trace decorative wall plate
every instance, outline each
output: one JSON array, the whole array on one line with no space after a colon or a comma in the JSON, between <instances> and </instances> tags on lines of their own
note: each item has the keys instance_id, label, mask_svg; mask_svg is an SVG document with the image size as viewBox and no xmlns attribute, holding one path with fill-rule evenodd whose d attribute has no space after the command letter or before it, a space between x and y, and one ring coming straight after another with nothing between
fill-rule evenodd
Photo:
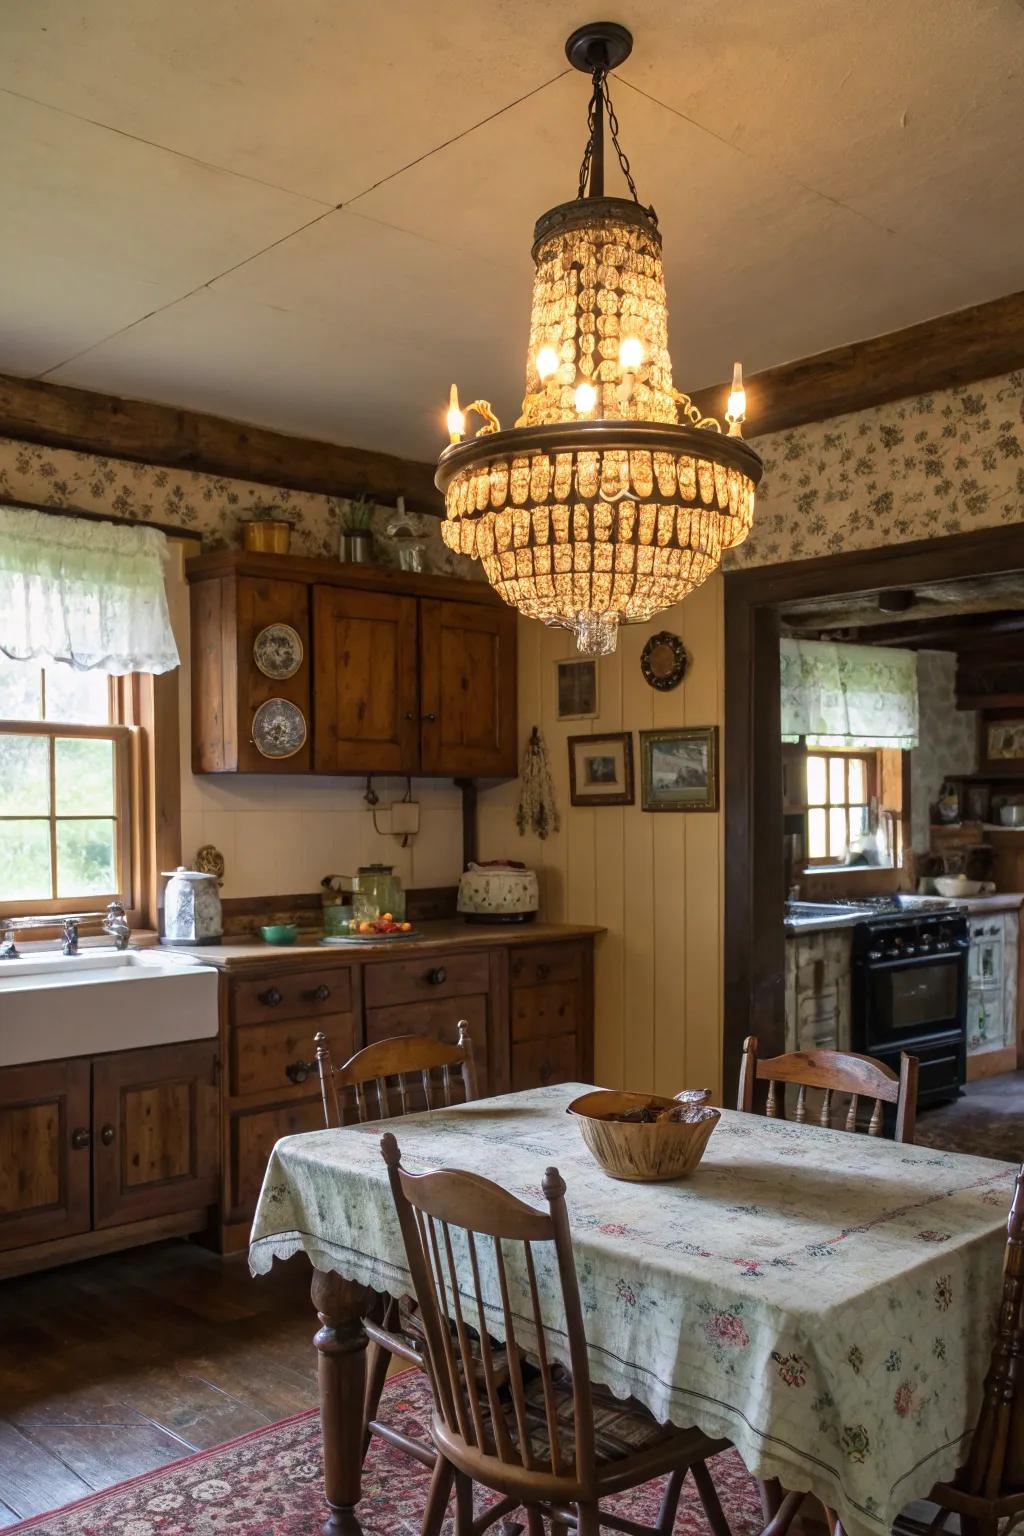
<instances>
[{"instance_id":1,"label":"decorative wall plate","mask_svg":"<svg viewBox=\"0 0 1024 1536\"><path fill-rule=\"evenodd\" d=\"M664 630L652 636L643 649L640 662L642 674L649 685L661 691L668 691L674 688L683 680L689 659L680 637Z\"/></svg>"},{"instance_id":2,"label":"decorative wall plate","mask_svg":"<svg viewBox=\"0 0 1024 1536\"><path fill-rule=\"evenodd\" d=\"M253 658L260 672L267 677L277 680L285 680L295 675L303 661L304 650L300 634L291 626L282 622L268 625L257 634L253 647Z\"/></svg>"},{"instance_id":3,"label":"decorative wall plate","mask_svg":"<svg viewBox=\"0 0 1024 1536\"><path fill-rule=\"evenodd\" d=\"M307 731L306 721L300 709L291 701L281 698L271 698L258 707L253 719L252 730L252 742L263 756L273 759L283 759L295 755L305 743Z\"/></svg>"}]
</instances>

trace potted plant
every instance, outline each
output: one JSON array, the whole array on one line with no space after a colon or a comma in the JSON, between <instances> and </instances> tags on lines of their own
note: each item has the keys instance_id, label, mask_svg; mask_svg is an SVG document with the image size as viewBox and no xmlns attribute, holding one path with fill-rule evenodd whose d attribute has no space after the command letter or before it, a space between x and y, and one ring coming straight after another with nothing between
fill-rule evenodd
<instances>
[{"instance_id":1,"label":"potted plant","mask_svg":"<svg viewBox=\"0 0 1024 1536\"><path fill-rule=\"evenodd\" d=\"M343 563L363 563L372 562L374 554L372 523L374 505L365 495L347 503L341 514L341 533L339 557Z\"/></svg>"}]
</instances>

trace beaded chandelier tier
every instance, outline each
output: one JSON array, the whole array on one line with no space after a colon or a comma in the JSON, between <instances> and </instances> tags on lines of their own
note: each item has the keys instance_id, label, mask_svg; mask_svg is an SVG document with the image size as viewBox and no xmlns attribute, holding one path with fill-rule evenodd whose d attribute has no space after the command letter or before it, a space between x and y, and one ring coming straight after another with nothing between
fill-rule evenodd
<instances>
[{"instance_id":1,"label":"beaded chandelier tier","mask_svg":"<svg viewBox=\"0 0 1024 1536\"><path fill-rule=\"evenodd\" d=\"M573 630L581 653L613 652L620 624L644 621L684 598L720 565L722 551L740 544L750 530L762 460L739 435L746 403L738 364L726 412L727 433L673 387L660 234L654 209L640 205L608 91L608 73L630 55L632 35L612 22L578 28L565 45L569 61L592 76L588 134L576 199L547 211L536 223L533 252L536 268L523 408L514 428L503 430L486 400L461 408L453 385L448 416L450 444L442 453L435 479L447 502L441 533L451 550L480 559L490 585L524 615ZM604 196L604 118L632 197ZM477 436L465 439L467 412L483 418Z\"/></svg>"}]
</instances>

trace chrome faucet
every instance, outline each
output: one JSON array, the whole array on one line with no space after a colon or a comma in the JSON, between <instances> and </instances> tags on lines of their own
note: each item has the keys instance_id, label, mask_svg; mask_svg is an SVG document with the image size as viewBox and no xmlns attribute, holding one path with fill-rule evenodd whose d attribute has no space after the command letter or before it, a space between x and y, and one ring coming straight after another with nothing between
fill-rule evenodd
<instances>
[{"instance_id":1,"label":"chrome faucet","mask_svg":"<svg viewBox=\"0 0 1024 1536\"><path fill-rule=\"evenodd\" d=\"M79 952L79 920L73 916L63 919L62 926L63 934L62 951L65 956L76 956Z\"/></svg>"},{"instance_id":2,"label":"chrome faucet","mask_svg":"<svg viewBox=\"0 0 1024 1536\"><path fill-rule=\"evenodd\" d=\"M113 938L115 947L118 951L126 950L129 944L130 931L123 904L116 901L109 904L102 922L103 931Z\"/></svg>"}]
</instances>

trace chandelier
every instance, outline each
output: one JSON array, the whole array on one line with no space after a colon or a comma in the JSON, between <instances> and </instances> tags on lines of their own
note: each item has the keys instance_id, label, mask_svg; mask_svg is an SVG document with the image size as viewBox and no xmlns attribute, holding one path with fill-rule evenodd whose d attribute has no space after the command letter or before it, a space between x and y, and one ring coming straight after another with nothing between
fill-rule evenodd
<instances>
[{"instance_id":1,"label":"chandelier","mask_svg":"<svg viewBox=\"0 0 1024 1536\"><path fill-rule=\"evenodd\" d=\"M487 579L505 601L529 617L573 630L581 653L597 655L614 651L620 624L642 622L687 596L720 565L722 551L740 544L750 531L762 460L740 435L746 407L741 370L737 363L725 415L727 431L674 388L667 342L667 308L658 223L653 207L642 207L620 140L607 75L630 55L633 37L615 23L593 23L575 30L565 45L569 61L593 79L577 198L544 212L534 227L535 272L524 406L514 428L503 430L487 400L461 407L453 384L447 420L450 444L441 455L434 482L446 497L442 538L450 549L481 560ZM631 198L604 196L605 118ZM465 438L469 412L483 419L476 437Z\"/></svg>"}]
</instances>

